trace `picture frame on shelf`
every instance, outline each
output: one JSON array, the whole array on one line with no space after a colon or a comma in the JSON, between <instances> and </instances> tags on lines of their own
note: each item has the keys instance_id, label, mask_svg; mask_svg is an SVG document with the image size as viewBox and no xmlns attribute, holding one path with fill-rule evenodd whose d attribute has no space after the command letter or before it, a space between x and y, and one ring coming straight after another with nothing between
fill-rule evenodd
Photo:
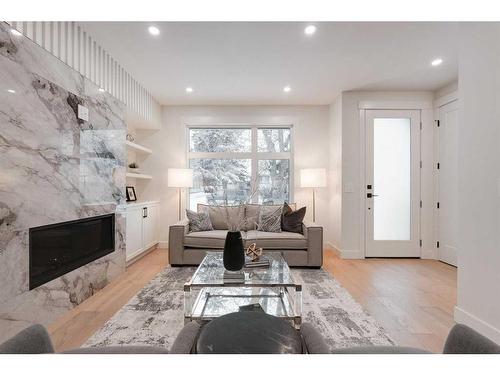
<instances>
[{"instance_id":1,"label":"picture frame on shelf","mask_svg":"<svg viewBox=\"0 0 500 375\"><path fill-rule=\"evenodd\" d=\"M137 201L137 197L136 195L135 188L132 186L126 186L126 201L129 202Z\"/></svg>"}]
</instances>

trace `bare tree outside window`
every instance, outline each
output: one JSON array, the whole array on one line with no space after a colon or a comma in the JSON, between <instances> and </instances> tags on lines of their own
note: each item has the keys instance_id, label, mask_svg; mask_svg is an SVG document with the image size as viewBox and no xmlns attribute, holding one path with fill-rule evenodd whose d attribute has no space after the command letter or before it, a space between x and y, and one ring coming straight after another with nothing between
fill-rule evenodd
<instances>
[{"instance_id":1,"label":"bare tree outside window","mask_svg":"<svg viewBox=\"0 0 500 375\"><path fill-rule=\"evenodd\" d=\"M254 127L252 128L189 128L189 165L194 171L194 186L190 189L189 200L189 205L191 209L195 210L198 203L214 205L236 205L244 203L249 199L255 185L259 192L252 198L255 203L272 204L280 204L290 199L291 141L291 128L262 128Z\"/></svg>"}]
</instances>

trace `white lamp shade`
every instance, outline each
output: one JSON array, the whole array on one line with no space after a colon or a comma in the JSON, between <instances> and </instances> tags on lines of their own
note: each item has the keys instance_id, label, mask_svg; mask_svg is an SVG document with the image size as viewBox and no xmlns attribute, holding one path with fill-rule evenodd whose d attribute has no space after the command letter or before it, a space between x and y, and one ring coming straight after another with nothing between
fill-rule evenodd
<instances>
[{"instance_id":1,"label":"white lamp shade","mask_svg":"<svg viewBox=\"0 0 500 375\"><path fill-rule=\"evenodd\" d=\"M185 169L169 168L168 171L168 187L180 188L189 187L193 186L193 169Z\"/></svg>"},{"instance_id":2,"label":"white lamp shade","mask_svg":"<svg viewBox=\"0 0 500 375\"><path fill-rule=\"evenodd\" d=\"M309 188L309 187L313 188L326 187L327 185L326 168L313 168L309 169L300 169L300 184L302 188Z\"/></svg>"}]
</instances>

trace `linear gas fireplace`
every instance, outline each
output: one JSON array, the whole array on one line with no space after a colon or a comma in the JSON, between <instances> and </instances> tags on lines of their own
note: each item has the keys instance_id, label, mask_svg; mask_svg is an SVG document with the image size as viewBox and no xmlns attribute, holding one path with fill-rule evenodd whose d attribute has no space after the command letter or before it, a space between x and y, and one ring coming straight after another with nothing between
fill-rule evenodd
<instances>
[{"instance_id":1,"label":"linear gas fireplace","mask_svg":"<svg viewBox=\"0 0 500 375\"><path fill-rule=\"evenodd\" d=\"M30 228L29 233L29 286L30 290L106 255L114 251L115 237L115 214L110 214L38 227Z\"/></svg>"}]
</instances>

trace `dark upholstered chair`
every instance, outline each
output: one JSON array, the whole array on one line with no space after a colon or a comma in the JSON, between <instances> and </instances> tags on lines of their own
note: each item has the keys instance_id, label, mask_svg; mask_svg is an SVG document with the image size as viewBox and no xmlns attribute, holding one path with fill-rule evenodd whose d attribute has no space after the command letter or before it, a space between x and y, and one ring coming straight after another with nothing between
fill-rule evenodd
<instances>
[{"instance_id":1,"label":"dark upholstered chair","mask_svg":"<svg viewBox=\"0 0 500 375\"><path fill-rule=\"evenodd\" d=\"M64 354L168 354L187 354L192 353L197 341L199 333L202 327L197 322L190 322L183 327L176 338L170 350L152 346L122 346L100 347L81 348L65 351ZM25 329L10 339L0 345L0 354L44 354L55 353L50 337L43 325L35 324ZM328 347L321 335L310 323L303 323L300 331L307 353L328 353Z\"/></svg>"},{"instance_id":2,"label":"dark upholstered chair","mask_svg":"<svg viewBox=\"0 0 500 375\"><path fill-rule=\"evenodd\" d=\"M500 354L500 346L467 326L460 324L456 324L449 333L443 349L443 354ZM364 347L359 347L340 349L331 351L332 354L430 354L430 352L416 348L393 346L366 346Z\"/></svg>"},{"instance_id":3,"label":"dark upholstered chair","mask_svg":"<svg viewBox=\"0 0 500 375\"><path fill-rule=\"evenodd\" d=\"M313 354L421 354L430 353L420 349L394 346L395 347L380 346L358 347L334 350L330 351L323 338L311 324L303 323L300 332L303 338L308 353ZM500 354L500 346L465 325L457 324L450 331L443 350L443 354ZM39 354L54 353L54 349L48 333L43 326L36 324L27 328L0 345L0 354ZM170 351L163 348L144 346L116 346L114 347L103 347L81 348L64 352L70 354L165 354ZM170 352L171 354L184 354L191 353L197 339L201 326L194 321L184 326L172 346Z\"/></svg>"},{"instance_id":4,"label":"dark upholstered chair","mask_svg":"<svg viewBox=\"0 0 500 375\"><path fill-rule=\"evenodd\" d=\"M46 354L55 353L49 334L42 325L36 324L25 329L7 341L0 345L0 354ZM70 354L157 354L167 354L168 350L156 347L140 346L117 346L113 347L103 347L81 348L64 352Z\"/></svg>"}]
</instances>

